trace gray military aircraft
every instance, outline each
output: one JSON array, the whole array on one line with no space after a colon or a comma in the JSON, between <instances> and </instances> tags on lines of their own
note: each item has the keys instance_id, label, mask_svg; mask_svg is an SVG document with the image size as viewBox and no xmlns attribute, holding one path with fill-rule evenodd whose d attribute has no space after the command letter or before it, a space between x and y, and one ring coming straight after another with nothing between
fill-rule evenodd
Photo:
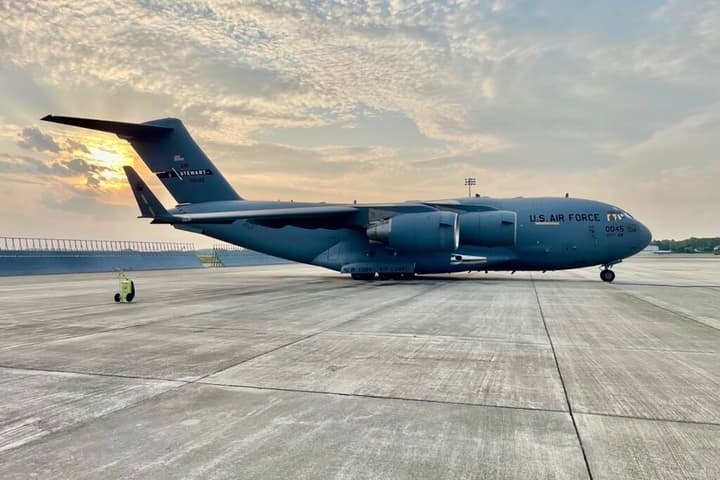
<instances>
[{"instance_id":1,"label":"gray military aircraft","mask_svg":"<svg viewBox=\"0 0 720 480\"><path fill-rule=\"evenodd\" d=\"M175 208L166 209L132 168L124 167L143 218L152 218L152 223L169 224L178 229L198 233L277 257L320 266L346 273L359 280L406 278L414 275L478 270L507 271L527 270L536 271L557 270L600 265L602 281L612 282L616 276L610 267L645 248L651 240L651 233L644 225L620 208L601 202L572 198L523 198L498 199L483 197L381 204L343 204L249 201L240 197L192 138L180 120L168 117L139 124L49 115L41 120L113 133L129 142L150 169L161 181L178 203Z\"/></svg>"}]
</instances>

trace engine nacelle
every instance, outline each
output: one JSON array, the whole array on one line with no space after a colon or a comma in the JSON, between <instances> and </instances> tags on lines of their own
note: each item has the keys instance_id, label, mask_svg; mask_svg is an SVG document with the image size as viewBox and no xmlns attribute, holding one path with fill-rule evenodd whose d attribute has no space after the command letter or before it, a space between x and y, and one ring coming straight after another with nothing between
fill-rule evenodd
<instances>
[{"instance_id":1,"label":"engine nacelle","mask_svg":"<svg viewBox=\"0 0 720 480\"><path fill-rule=\"evenodd\" d=\"M517 213L510 211L487 211L485 212L472 212L463 214L459 216L460 232L460 240L461 244L491 247L512 246L516 243L516 235Z\"/></svg>"},{"instance_id":2,"label":"engine nacelle","mask_svg":"<svg viewBox=\"0 0 720 480\"><path fill-rule=\"evenodd\" d=\"M367 229L367 235L369 240L383 243L401 252L427 252L452 251L458 248L460 236L458 217L457 213L436 211L428 212L402 214L371 224Z\"/></svg>"}]
</instances>

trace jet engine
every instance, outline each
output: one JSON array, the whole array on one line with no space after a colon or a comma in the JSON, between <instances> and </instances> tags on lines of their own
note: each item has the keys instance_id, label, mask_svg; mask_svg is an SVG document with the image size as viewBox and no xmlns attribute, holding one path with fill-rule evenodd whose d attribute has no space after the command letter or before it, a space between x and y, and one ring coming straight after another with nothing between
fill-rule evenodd
<instances>
[{"instance_id":1,"label":"jet engine","mask_svg":"<svg viewBox=\"0 0 720 480\"><path fill-rule=\"evenodd\" d=\"M484 212L472 212L463 214L459 216L460 234L460 242L463 244L489 247L514 246L516 239L516 223L517 213L510 211L486 211Z\"/></svg>"},{"instance_id":2,"label":"jet engine","mask_svg":"<svg viewBox=\"0 0 720 480\"><path fill-rule=\"evenodd\" d=\"M370 224L367 229L367 235L369 240L385 244L399 251L408 252L425 252L452 251L458 248L460 232L457 213L434 211L428 212L402 214Z\"/></svg>"}]
</instances>

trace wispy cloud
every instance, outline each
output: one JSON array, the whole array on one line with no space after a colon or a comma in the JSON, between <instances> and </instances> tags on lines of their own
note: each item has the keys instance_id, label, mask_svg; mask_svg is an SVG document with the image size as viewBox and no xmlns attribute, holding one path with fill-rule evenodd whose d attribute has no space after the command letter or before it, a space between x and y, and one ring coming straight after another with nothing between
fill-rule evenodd
<instances>
[{"instance_id":1,"label":"wispy cloud","mask_svg":"<svg viewBox=\"0 0 720 480\"><path fill-rule=\"evenodd\" d=\"M35 150L40 152L45 151L54 152L57 153L61 149L51 136L42 133L38 128L32 127L27 127L22 130L19 136L17 143L21 148Z\"/></svg>"},{"instance_id":2,"label":"wispy cloud","mask_svg":"<svg viewBox=\"0 0 720 480\"><path fill-rule=\"evenodd\" d=\"M482 191L493 195L546 194L570 191L621 201L669 237L703 229L682 219L666 224L667 211L686 210L665 200L664 183L647 181L673 168L684 168L682 176L696 187L678 185L678 191L709 188L702 180L714 172L720 127L714 121L720 99L720 7L715 1L649 3L612 1L571 7L558 3L518 1L284 1L129 1L31 1L0 4L0 94L3 104L0 146L8 156L2 169L36 169L21 158L38 158L48 171L42 173L60 181L75 172L85 188L101 191L103 182L122 182L115 165L96 161L83 136L52 126L37 128L36 118L50 112L140 121L163 116L181 116L221 168L253 196L332 200L354 198L389 199L460 194L463 176L481 176ZM630 196L635 183L647 188L642 198ZM709 219L705 231L720 229L720 221ZM381 132L367 126L384 125Z\"/></svg>"}]
</instances>

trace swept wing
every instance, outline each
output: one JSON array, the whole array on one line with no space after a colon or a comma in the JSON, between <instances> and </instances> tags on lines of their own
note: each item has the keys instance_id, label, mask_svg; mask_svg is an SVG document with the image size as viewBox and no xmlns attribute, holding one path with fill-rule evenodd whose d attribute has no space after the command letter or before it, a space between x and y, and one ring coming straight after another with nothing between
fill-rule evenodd
<instances>
[{"instance_id":1,"label":"swept wing","mask_svg":"<svg viewBox=\"0 0 720 480\"><path fill-rule=\"evenodd\" d=\"M123 167L141 212L141 218L153 218L153 223L178 224L191 224L232 223L237 220L254 220L289 221L333 217L343 217L357 214L359 210L354 207L338 205L324 205L308 207L286 208L276 208L252 210L225 211L201 213L184 213L176 214L168 212L133 168L129 166Z\"/></svg>"}]
</instances>

